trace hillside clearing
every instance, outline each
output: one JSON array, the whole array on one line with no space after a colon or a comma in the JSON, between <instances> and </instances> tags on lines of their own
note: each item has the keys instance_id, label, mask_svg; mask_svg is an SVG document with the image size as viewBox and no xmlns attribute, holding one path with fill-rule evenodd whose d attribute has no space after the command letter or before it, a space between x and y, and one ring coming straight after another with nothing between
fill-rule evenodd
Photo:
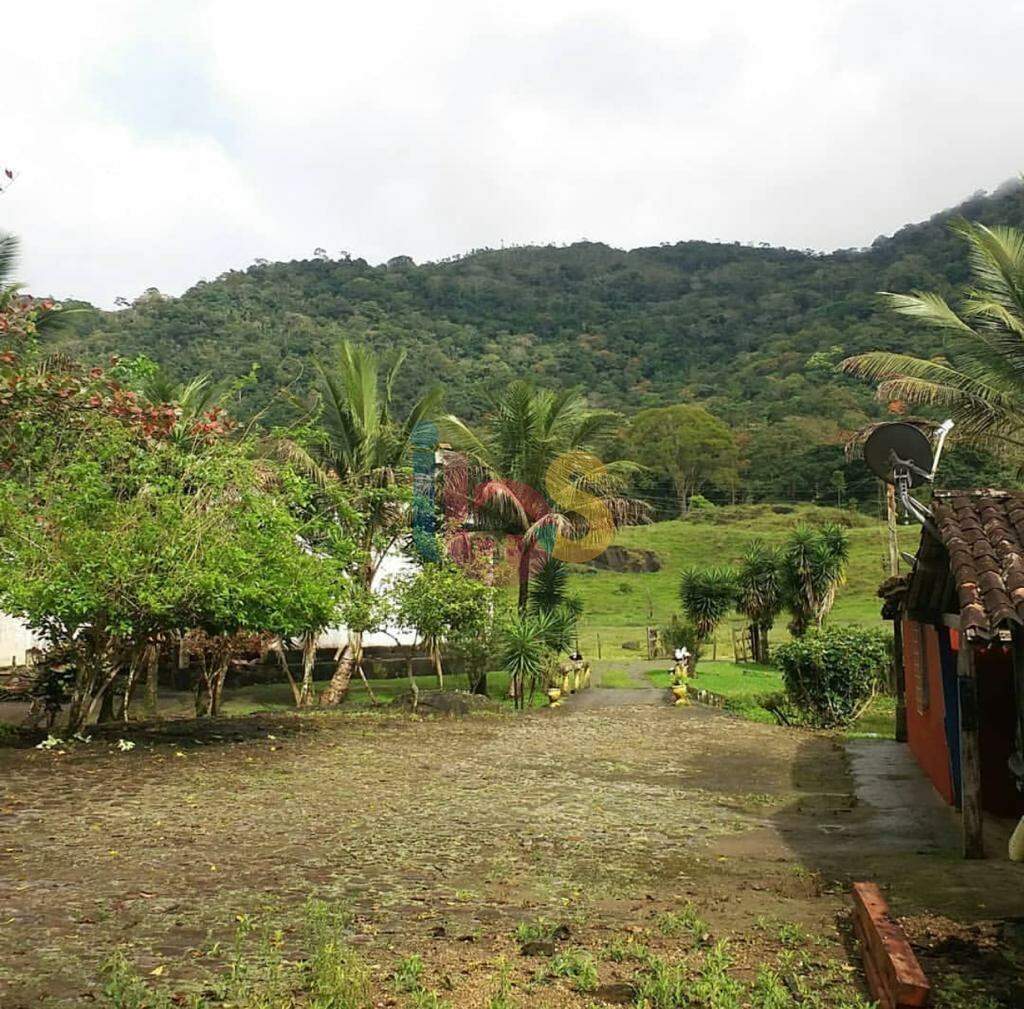
<instances>
[{"instance_id":1,"label":"hillside clearing","mask_svg":"<svg viewBox=\"0 0 1024 1009\"><path fill-rule=\"evenodd\" d=\"M645 626L650 623L660 626L680 611L677 586L684 567L733 563L750 540L759 537L772 544L781 543L797 523L835 521L846 526L850 542L850 562L846 582L839 590L831 621L882 627L876 589L886 575L886 532L884 524L858 512L814 506L762 505L738 505L695 513L685 519L619 529L615 542L623 547L653 550L662 563L659 572L627 573L574 569L571 581L572 591L580 596L585 607L580 639L585 654L595 654L600 636L602 657L622 657L645 650ZM742 626L741 618L735 614L720 626L717 635L718 658L732 658L731 625ZM920 535L918 526L900 526L900 548L913 553ZM772 640L780 642L788 638L784 613L772 633ZM636 642L639 649L622 649L623 643Z\"/></svg>"}]
</instances>

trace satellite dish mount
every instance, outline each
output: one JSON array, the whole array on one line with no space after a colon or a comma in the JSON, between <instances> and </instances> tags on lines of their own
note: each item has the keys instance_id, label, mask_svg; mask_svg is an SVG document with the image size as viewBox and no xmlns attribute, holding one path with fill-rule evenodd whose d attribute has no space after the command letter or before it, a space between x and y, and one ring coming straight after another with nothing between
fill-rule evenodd
<instances>
[{"instance_id":1,"label":"satellite dish mount","mask_svg":"<svg viewBox=\"0 0 1024 1009\"><path fill-rule=\"evenodd\" d=\"M931 512L910 494L913 487L933 483L944 443L953 425L952 420L946 420L934 431L934 444L918 426L904 422L885 424L875 429L864 443L864 459L868 466L879 478L895 487L896 496L904 513L934 533L935 529Z\"/></svg>"}]
</instances>

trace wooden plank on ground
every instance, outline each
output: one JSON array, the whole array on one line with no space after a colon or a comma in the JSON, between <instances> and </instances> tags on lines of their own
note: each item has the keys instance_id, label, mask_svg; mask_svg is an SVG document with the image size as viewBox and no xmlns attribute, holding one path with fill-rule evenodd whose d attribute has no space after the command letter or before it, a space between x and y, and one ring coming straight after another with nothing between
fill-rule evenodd
<instances>
[{"instance_id":1,"label":"wooden plank on ground","mask_svg":"<svg viewBox=\"0 0 1024 1009\"><path fill-rule=\"evenodd\" d=\"M861 943L867 977L873 998L877 1000L881 1009L918 1009L928 1004L930 986L901 927L890 915L888 905L878 886L870 882L858 882L853 885L854 917L855 930Z\"/></svg>"}]
</instances>

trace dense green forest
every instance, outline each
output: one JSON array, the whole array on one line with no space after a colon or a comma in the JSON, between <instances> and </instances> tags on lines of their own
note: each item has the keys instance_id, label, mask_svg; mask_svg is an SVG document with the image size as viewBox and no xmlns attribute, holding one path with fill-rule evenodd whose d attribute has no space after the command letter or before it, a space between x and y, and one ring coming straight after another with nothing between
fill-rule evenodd
<instances>
[{"instance_id":1,"label":"dense green forest","mask_svg":"<svg viewBox=\"0 0 1024 1009\"><path fill-rule=\"evenodd\" d=\"M966 249L946 227L955 214L984 222L1024 226L1024 187L1010 182L991 194L978 193L960 206L876 240L869 248L826 253L692 241L624 251L599 243L478 250L450 260L421 264L401 255L379 266L319 249L311 260L256 264L198 284L177 299L151 289L117 312L88 311L77 317L74 333L62 337L64 348L89 359L147 354L179 379L206 372L218 379L238 377L259 366L242 411L262 410L268 423L286 422L290 409L282 387L301 393L312 383L312 362L347 337L390 356L403 349L410 355L396 392L411 400L429 383L444 384L447 409L473 420L485 412L492 396L520 376L533 376L540 385L581 388L592 404L624 411L687 402L702 404L734 430L744 464L741 484L708 489L711 498L874 500L876 487L859 466L843 462L843 435L885 412L870 387L833 370L844 356L878 348L900 348L925 357L943 354L942 336L886 311L876 292L930 289L952 296L967 279ZM1008 483L1014 475L975 455L953 449L946 464L946 482ZM652 479L648 492L672 511L668 487Z\"/></svg>"}]
</instances>

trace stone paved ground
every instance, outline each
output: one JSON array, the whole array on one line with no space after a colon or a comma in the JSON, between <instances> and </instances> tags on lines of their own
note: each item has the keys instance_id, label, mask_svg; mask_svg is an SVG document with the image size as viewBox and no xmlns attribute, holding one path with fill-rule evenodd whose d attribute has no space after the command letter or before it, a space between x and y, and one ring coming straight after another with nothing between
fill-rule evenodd
<instances>
[{"instance_id":1,"label":"stone paved ground","mask_svg":"<svg viewBox=\"0 0 1024 1009\"><path fill-rule=\"evenodd\" d=\"M355 943L372 963L382 1005L404 1005L385 982L397 959L414 952L424 958L427 979L454 1007L486 1007L502 957L509 961L517 1006L586 1006L624 1001L634 966L604 954L610 944L633 937L670 959L683 941L663 927L664 915L692 903L709 924L708 942L728 937L740 978L792 951L794 935L820 978L821 1006L837 1005L858 976L846 926L846 888L853 878L874 878L889 886L897 912L965 924L1024 912L1020 868L956 861L933 826L915 819L902 837L886 811L887 844L873 843L881 812L858 800L841 739L743 722L711 709L632 702L631 691L594 691L595 698L557 710L450 721L372 715L253 718L195 743L188 735L122 753L109 743L84 744L66 753L0 749L0 1008L100 1004L98 965L120 946L145 975L155 970L172 991L198 990L220 966L215 943L229 941L237 916L264 912L287 930L309 895L353 908ZM598 963L602 988L584 997L559 982L539 980L545 961L519 956L513 928L541 916L568 924L570 947L588 950Z\"/></svg>"}]
</instances>

